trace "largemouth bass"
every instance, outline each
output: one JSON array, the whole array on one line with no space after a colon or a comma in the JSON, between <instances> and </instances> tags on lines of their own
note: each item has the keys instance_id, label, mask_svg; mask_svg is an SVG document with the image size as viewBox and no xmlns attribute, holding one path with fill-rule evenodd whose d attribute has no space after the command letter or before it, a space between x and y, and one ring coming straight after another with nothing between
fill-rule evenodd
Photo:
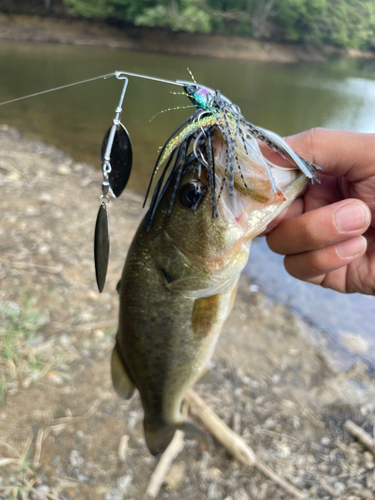
<instances>
[{"instance_id":1,"label":"largemouth bass","mask_svg":"<svg viewBox=\"0 0 375 500\"><path fill-rule=\"evenodd\" d=\"M249 138L246 147L241 141L237 141L235 152L239 167L233 181L234 189L229 189L228 183L223 182L228 165L226 143L218 130L212 133L212 150L215 161L216 192L218 217L212 217L212 192L201 188L210 172L191 154L185 157L183 165L172 174L171 181L162 195L149 230L143 219L132 242L118 288L120 300L119 326L112 358L112 380L117 393L127 399L138 389L144 410L144 429L146 441L151 453L155 455L164 451L172 439L176 429L189 429L190 423L183 420L180 410L185 391L202 376L214 351L220 331L232 307L240 274L248 260L251 239L263 231L268 224L302 192L307 178L297 169L286 169L270 166L278 192L273 190L256 140Z\"/></svg>"}]
</instances>

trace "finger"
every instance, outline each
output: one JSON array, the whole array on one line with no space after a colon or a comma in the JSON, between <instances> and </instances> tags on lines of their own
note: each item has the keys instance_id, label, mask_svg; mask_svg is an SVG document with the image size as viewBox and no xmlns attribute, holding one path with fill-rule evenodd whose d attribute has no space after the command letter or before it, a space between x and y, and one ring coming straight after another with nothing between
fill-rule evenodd
<instances>
[{"instance_id":1,"label":"finger","mask_svg":"<svg viewBox=\"0 0 375 500\"><path fill-rule=\"evenodd\" d=\"M375 156L375 134L369 134L340 131L319 128L315 128L296 135L287 137L286 140L291 147L300 155L305 158L322 167L324 174L331 175L338 177L344 176L350 181L355 181L368 176L368 169L373 163L373 159Z\"/></svg>"},{"instance_id":2,"label":"finger","mask_svg":"<svg viewBox=\"0 0 375 500\"><path fill-rule=\"evenodd\" d=\"M348 266L344 266L329 272L326 274L322 275L306 280L310 283L314 284L319 285L325 288L329 288L342 293L349 293L349 290L347 288L347 276Z\"/></svg>"},{"instance_id":3,"label":"finger","mask_svg":"<svg viewBox=\"0 0 375 500\"><path fill-rule=\"evenodd\" d=\"M371 295L375 295L375 268L373 263L375 263L375 229L369 228L364 235L367 241L367 251L361 258L357 258L349 264L320 276L307 280L312 283L344 293L359 293Z\"/></svg>"},{"instance_id":4,"label":"finger","mask_svg":"<svg viewBox=\"0 0 375 500\"><path fill-rule=\"evenodd\" d=\"M284 260L284 265L288 273L301 280L307 281L328 273L336 269L346 266L366 252L367 242L363 236L358 236L354 238L316 250L295 255L286 256Z\"/></svg>"},{"instance_id":5,"label":"finger","mask_svg":"<svg viewBox=\"0 0 375 500\"><path fill-rule=\"evenodd\" d=\"M335 243L352 238L365 232L369 226L371 219L371 214L367 205L359 200L344 200L339 202L305 213L297 217L284 220L272 231L267 236L267 242L269 246L274 252L285 255L289 255L298 254L326 247Z\"/></svg>"}]
</instances>

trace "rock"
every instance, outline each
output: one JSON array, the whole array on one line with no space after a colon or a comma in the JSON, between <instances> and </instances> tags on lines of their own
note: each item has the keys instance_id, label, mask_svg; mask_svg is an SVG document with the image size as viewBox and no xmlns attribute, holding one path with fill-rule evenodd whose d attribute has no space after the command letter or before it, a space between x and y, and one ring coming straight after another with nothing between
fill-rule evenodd
<instances>
[{"instance_id":1,"label":"rock","mask_svg":"<svg viewBox=\"0 0 375 500\"><path fill-rule=\"evenodd\" d=\"M104 496L105 500L124 500L123 493L117 489L113 489Z\"/></svg>"},{"instance_id":2,"label":"rock","mask_svg":"<svg viewBox=\"0 0 375 500\"><path fill-rule=\"evenodd\" d=\"M46 202L48 203L53 201L53 197L50 193L44 192L46 193L41 193L39 197L38 196L38 200L42 202Z\"/></svg>"},{"instance_id":3,"label":"rock","mask_svg":"<svg viewBox=\"0 0 375 500\"><path fill-rule=\"evenodd\" d=\"M38 249L38 253L41 255L45 255L49 253L50 251L50 246L48 245L41 245Z\"/></svg>"},{"instance_id":4,"label":"rock","mask_svg":"<svg viewBox=\"0 0 375 500\"><path fill-rule=\"evenodd\" d=\"M368 351L370 347L368 340L367 340L357 333L345 331L340 331L338 338L339 343L354 354L362 354Z\"/></svg>"},{"instance_id":5,"label":"rock","mask_svg":"<svg viewBox=\"0 0 375 500\"><path fill-rule=\"evenodd\" d=\"M56 170L61 175L70 175L72 172L71 167L65 164L62 164L58 166Z\"/></svg>"},{"instance_id":6,"label":"rock","mask_svg":"<svg viewBox=\"0 0 375 500\"><path fill-rule=\"evenodd\" d=\"M132 474L127 474L127 475L120 477L117 481L117 486L119 490L123 493L125 493L127 490L131 483L133 478Z\"/></svg>"},{"instance_id":7,"label":"rock","mask_svg":"<svg viewBox=\"0 0 375 500\"><path fill-rule=\"evenodd\" d=\"M118 455L120 460L124 462L126 461L127 454L128 450L128 446L129 436L127 435L123 435L120 440L118 450Z\"/></svg>"},{"instance_id":8,"label":"rock","mask_svg":"<svg viewBox=\"0 0 375 500\"><path fill-rule=\"evenodd\" d=\"M324 446L328 446L330 445L332 441L331 437L328 436L324 436L321 440L321 444Z\"/></svg>"},{"instance_id":9,"label":"rock","mask_svg":"<svg viewBox=\"0 0 375 500\"><path fill-rule=\"evenodd\" d=\"M41 485L36 488L36 491L45 495L49 493L50 492L50 488L46 485L42 485L44 484Z\"/></svg>"},{"instance_id":10,"label":"rock","mask_svg":"<svg viewBox=\"0 0 375 500\"><path fill-rule=\"evenodd\" d=\"M32 382L32 378L31 377L27 377L23 380L22 384L22 388L24 389L28 389L30 386Z\"/></svg>"},{"instance_id":11,"label":"rock","mask_svg":"<svg viewBox=\"0 0 375 500\"><path fill-rule=\"evenodd\" d=\"M47 376L48 381L57 386L59 386L63 385L64 381L62 377L55 371L51 371L47 373L46 378Z\"/></svg>"},{"instance_id":12,"label":"rock","mask_svg":"<svg viewBox=\"0 0 375 500\"><path fill-rule=\"evenodd\" d=\"M55 219L60 219L64 217L65 216L64 212L60 209L59 208L55 208L51 213L51 217Z\"/></svg>"},{"instance_id":13,"label":"rock","mask_svg":"<svg viewBox=\"0 0 375 500\"><path fill-rule=\"evenodd\" d=\"M33 206L30 206L25 209L25 213L30 216L35 216L40 214L40 213L39 209Z\"/></svg>"},{"instance_id":14,"label":"rock","mask_svg":"<svg viewBox=\"0 0 375 500\"><path fill-rule=\"evenodd\" d=\"M71 341L70 336L66 334L63 334L59 336L59 341L61 345L65 348L68 348L71 343Z\"/></svg>"},{"instance_id":15,"label":"rock","mask_svg":"<svg viewBox=\"0 0 375 500\"><path fill-rule=\"evenodd\" d=\"M185 466L184 462L179 462L175 464L174 464L169 471L166 476L165 482L172 490L176 490L179 484L183 479L185 474Z\"/></svg>"},{"instance_id":16,"label":"rock","mask_svg":"<svg viewBox=\"0 0 375 500\"><path fill-rule=\"evenodd\" d=\"M98 329L94 331L94 334L95 338L99 339L104 338L105 334L105 333L102 329Z\"/></svg>"},{"instance_id":17,"label":"rock","mask_svg":"<svg viewBox=\"0 0 375 500\"><path fill-rule=\"evenodd\" d=\"M236 491L235 496L235 500L250 500L250 498L249 496L243 488Z\"/></svg>"},{"instance_id":18,"label":"rock","mask_svg":"<svg viewBox=\"0 0 375 500\"><path fill-rule=\"evenodd\" d=\"M342 495L346 492L346 486L341 482L335 482L333 486L334 486L334 493L335 495L340 497Z\"/></svg>"},{"instance_id":19,"label":"rock","mask_svg":"<svg viewBox=\"0 0 375 500\"><path fill-rule=\"evenodd\" d=\"M43 485L43 484L35 488L35 491L32 491L30 494L30 500L39 500L42 498L46 498L46 496L50 493L50 489L47 485Z\"/></svg>"},{"instance_id":20,"label":"rock","mask_svg":"<svg viewBox=\"0 0 375 500\"><path fill-rule=\"evenodd\" d=\"M79 467L83 465L84 461L84 460L79 451L77 450L72 450L70 453L69 457L70 463L72 467Z\"/></svg>"}]
</instances>

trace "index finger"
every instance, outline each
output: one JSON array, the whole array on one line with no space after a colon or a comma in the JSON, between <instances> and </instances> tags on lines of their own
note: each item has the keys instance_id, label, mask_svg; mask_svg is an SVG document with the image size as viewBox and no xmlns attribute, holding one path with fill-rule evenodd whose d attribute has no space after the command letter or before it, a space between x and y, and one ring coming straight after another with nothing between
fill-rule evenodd
<instances>
[{"instance_id":1,"label":"index finger","mask_svg":"<svg viewBox=\"0 0 375 500\"><path fill-rule=\"evenodd\" d=\"M345 177L348 181L353 182L375 174L374 164L375 154L375 134L370 134L341 131L319 128L315 128L296 135L285 138L288 143L299 155L308 160L323 168L323 173L329 175L337 177Z\"/></svg>"}]
</instances>

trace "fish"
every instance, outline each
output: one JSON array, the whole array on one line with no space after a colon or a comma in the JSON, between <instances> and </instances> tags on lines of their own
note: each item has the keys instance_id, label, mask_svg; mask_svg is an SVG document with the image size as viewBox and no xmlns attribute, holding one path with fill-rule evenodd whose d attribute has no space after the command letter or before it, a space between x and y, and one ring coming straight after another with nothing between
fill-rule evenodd
<instances>
[{"instance_id":1,"label":"fish","mask_svg":"<svg viewBox=\"0 0 375 500\"><path fill-rule=\"evenodd\" d=\"M146 443L151 453L157 455L165 451L177 430L194 431L193 424L182 417L181 407L185 392L206 373L222 327L233 306L240 274L248 260L252 239L263 231L270 222L300 194L306 185L308 179L299 169L278 167L265 161L256 139L250 136L236 141L235 151L241 175L234 175L232 191L228 182L223 182L228 164L227 144L218 127L203 129L210 136L215 167L210 173L193 153L188 154L186 142L180 145L177 153L180 163L176 163L164 188L159 190L160 195L151 225L147 223L147 214L140 224L129 249L119 285L119 324L111 360L112 384L120 397L127 399L138 389L144 412L143 424ZM207 186L215 176L215 196L221 200L217 205L218 217L212 215L212 192ZM267 169L271 169L277 192L272 189Z\"/></svg>"}]
</instances>

